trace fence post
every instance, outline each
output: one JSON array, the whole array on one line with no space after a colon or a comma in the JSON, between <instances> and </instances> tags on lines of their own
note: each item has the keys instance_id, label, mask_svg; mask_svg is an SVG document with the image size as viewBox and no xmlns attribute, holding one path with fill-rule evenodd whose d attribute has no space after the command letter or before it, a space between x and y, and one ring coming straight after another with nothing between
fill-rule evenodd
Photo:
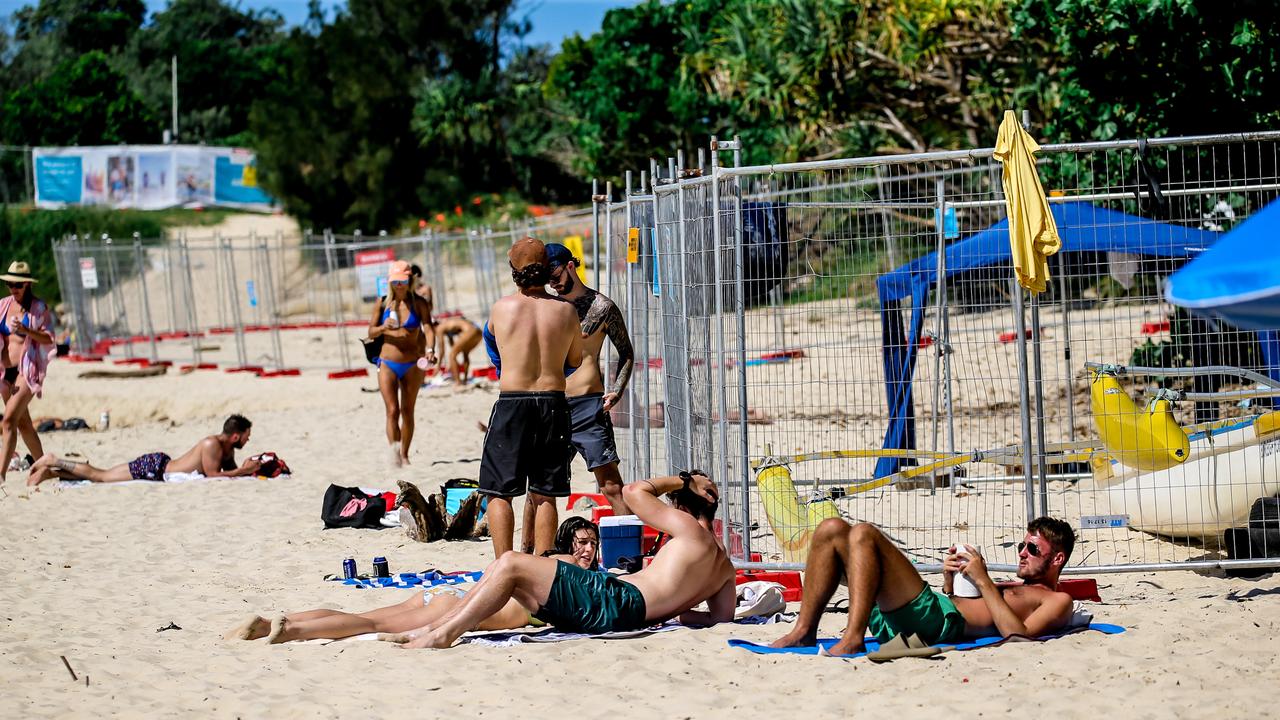
<instances>
[{"instance_id":1,"label":"fence post","mask_svg":"<svg viewBox=\"0 0 1280 720\"><path fill-rule=\"evenodd\" d=\"M614 296L611 267L612 225L612 181L607 181L606 186L606 197L604 203L604 218L603 231L605 260L603 266L604 272L604 284L597 284L597 291L602 292L612 300ZM606 380L613 361L613 348L611 342L605 342L602 347L603 351L603 367ZM598 246L600 238L598 236L596 246L596 256L599 256ZM600 278L600 273L598 268L595 275L598 282Z\"/></svg>"},{"instance_id":2,"label":"fence post","mask_svg":"<svg viewBox=\"0 0 1280 720\"><path fill-rule=\"evenodd\" d=\"M954 426L952 418L950 364L949 311L946 284L947 277L945 223L946 211L945 182L941 177L935 180L936 209L935 236L936 273L937 277L935 285L937 321L937 340L935 348L932 437L932 450L937 451L940 417L946 413L948 450L954 453ZM939 484L936 472L932 477L931 484L934 492Z\"/></svg>"},{"instance_id":3,"label":"fence post","mask_svg":"<svg viewBox=\"0 0 1280 720\"><path fill-rule=\"evenodd\" d=\"M202 334L199 328L194 289L193 273L188 239L185 230L180 237L180 245L186 277L186 299L189 336L192 348L193 366L198 366L202 361L200 341Z\"/></svg>"},{"instance_id":4,"label":"fence post","mask_svg":"<svg viewBox=\"0 0 1280 720\"><path fill-rule=\"evenodd\" d=\"M333 317L338 336L344 371L352 369L350 359L346 333L341 310L342 302L341 291L337 276L334 240L331 230L327 229L324 232L324 249L329 288L330 301L333 305Z\"/></svg>"},{"instance_id":5,"label":"fence post","mask_svg":"<svg viewBox=\"0 0 1280 720\"><path fill-rule=\"evenodd\" d=\"M267 240L261 240L260 247L263 264L263 272L261 276L265 279L267 287L263 289L262 297L270 299L271 306L265 310L270 324L277 371L285 367L280 336L279 315L275 291L275 279L270 258L270 250Z\"/></svg>"},{"instance_id":6,"label":"fence post","mask_svg":"<svg viewBox=\"0 0 1280 720\"><path fill-rule=\"evenodd\" d=\"M692 376L692 365L690 357L690 322L688 309L687 250L685 227L684 184L680 176L684 168L684 150L678 150L676 159L670 161L672 178L676 184L676 213L677 245L680 295L681 325L683 331L680 339L679 350L683 363L684 377L685 381L682 388L686 423L685 428L685 455L683 469L687 470L693 467L693 449Z\"/></svg>"},{"instance_id":7,"label":"fence post","mask_svg":"<svg viewBox=\"0 0 1280 720\"><path fill-rule=\"evenodd\" d=\"M235 269L235 261L234 252L229 239L221 238L222 249L226 254L227 275L229 282L229 297L235 330L237 356L240 368L248 365L245 343L244 330L238 297L239 288L237 273Z\"/></svg>"},{"instance_id":8,"label":"fence post","mask_svg":"<svg viewBox=\"0 0 1280 720\"><path fill-rule=\"evenodd\" d=\"M729 476L728 451L727 389L723 289L722 285L724 276L721 250L722 230L720 223L720 175L718 141L713 135L710 144L712 225L712 242L716 323L717 329L716 335L717 411L717 437L720 449L717 476L727 483ZM727 502L722 523L722 540L725 548L731 548L729 515ZM740 411L745 415L745 407ZM750 560L749 555L743 560Z\"/></svg>"},{"instance_id":9,"label":"fence post","mask_svg":"<svg viewBox=\"0 0 1280 720\"><path fill-rule=\"evenodd\" d=\"M155 333L149 299L148 284L146 278L147 265L139 234L135 232L133 236L133 245L135 260L142 291L142 303L144 330L147 334L150 351L150 358L152 362L158 361Z\"/></svg>"},{"instance_id":10,"label":"fence post","mask_svg":"<svg viewBox=\"0 0 1280 720\"><path fill-rule=\"evenodd\" d=\"M131 339L132 334L129 324L128 315L119 281L119 276L117 271L113 241L107 234L102 235L108 260L108 269L110 276L111 289L114 314L123 325L125 340L123 344L126 357L131 359L134 355Z\"/></svg>"},{"instance_id":11,"label":"fence post","mask_svg":"<svg viewBox=\"0 0 1280 720\"><path fill-rule=\"evenodd\" d=\"M736 181L734 232L736 304L735 311L738 327L737 363L738 367L738 386L740 410L739 415L741 477L741 491L743 500L741 533L744 558L751 559L751 542L750 531L751 521L750 490L751 472L747 417L749 412L747 385L744 259L742 216L742 180L739 176ZM741 167L741 141L739 135L734 135L734 168Z\"/></svg>"},{"instance_id":12,"label":"fence post","mask_svg":"<svg viewBox=\"0 0 1280 720\"><path fill-rule=\"evenodd\" d=\"M633 285L633 266L628 252L625 268L625 287L626 297L625 320L627 324L627 333L631 336L633 352L633 382L628 383L626 394L628 412L631 416L629 436L631 449L630 472L632 482L636 481L635 470L639 453L639 445L635 411L635 381L640 370L636 353L637 344L635 337L635 293ZM628 243L633 220L631 197L633 191L632 180L632 173L629 169L625 172L624 191L624 212L626 220Z\"/></svg>"},{"instance_id":13,"label":"fence post","mask_svg":"<svg viewBox=\"0 0 1280 720\"><path fill-rule=\"evenodd\" d=\"M177 311L176 293L173 276L174 260L174 244L162 235L162 239L165 256L165 277L166 291L169 302L168 309L168 333L176 333L178 329L176 317Z\"/></svg>"},{"instance_id":14,"label":"fence post","mask_svg":"<svg viewBox=\"0 0 1280 720\"><path fill-rule=\"evenodd\" d=\"M1034 481L1032 467L1032 443L1025 329L1025 315L1023 290L1015 277L1010 277L1009 281L1012 294L1017 348L1018 380L1024 467L1026 523L1036 517Z\"/></svg>"},{"instance_id":15,"label":"fence post","mask_svg":"<svg viewBox=\"0 0 1280 720\"><path fill-rule=\"evenodd\" d=\"M593 178L592 183L592 212L593 252L592 267L594 278L594 284L597 289L601 287L600 282L598 256L598 239L600 232L600 223L599 204L600 200L599 189L599 181Z\"/></svg>"}]
</instances>

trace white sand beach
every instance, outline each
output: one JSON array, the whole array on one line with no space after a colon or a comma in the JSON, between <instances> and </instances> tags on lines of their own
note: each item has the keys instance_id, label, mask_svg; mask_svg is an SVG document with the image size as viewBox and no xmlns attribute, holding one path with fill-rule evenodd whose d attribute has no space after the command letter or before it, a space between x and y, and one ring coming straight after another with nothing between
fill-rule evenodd
<instances>
[{"instance_id":1,"label":"white sand beach","mask_svg":"<svg viewBox=\"0 0 1280 720\"><path fill-rule=\"evenodd\" d=\"M372 555L386 555L393 570L481 570L490 556L488 542L415 544L400 530L323 530L318 512L328 483L391 487L403 477L429 488L450 477L476 477L482 437L474 423L487 417L496 388L423 391L411 468L386 470L381 403L369 379L327 380L321 372L272 379L208 372L130 380L79 380L83 366L57 361L34 414L93 418L110 406L113 425L107 432L49 433L43 438L50 452L80 452L97 465L110 465L152 450L180 451L216 429L227 412L242 411L255 422L249 451L277 451L295 470L293 479L241 479L183 484L24 490L22 475L12 474L0 497L0 672L4 717L164 717L196 714L226 717L459 717L676 717L889 715L977 717L1031 711L1070 718L1122 712L1127 717L1244 717L1270 705L1280 668L1275 651L1280 622L1278 575L1252 581L1188 572L1098 575L1103 602L1092 607L1099 620L1129 628L1119 636L1084 633L1041 644L1026 643L886 664L794 656L758 656L727 647L730 636L764 642L786 632L778 627L728 625L623 641L581 641L500 649L466 646L446 651L405 651L377 641L275 646L221 639L243 615L322 606L362 610L399 600L408 590L356 590L322 580L351 555L366 568ZM838 634L846 616L829 612L822 634ZM594 483L577 460L573 487L586 490ZM74 682L59 656L65 656L79 679Z\"/></svg>"}]
</instances>

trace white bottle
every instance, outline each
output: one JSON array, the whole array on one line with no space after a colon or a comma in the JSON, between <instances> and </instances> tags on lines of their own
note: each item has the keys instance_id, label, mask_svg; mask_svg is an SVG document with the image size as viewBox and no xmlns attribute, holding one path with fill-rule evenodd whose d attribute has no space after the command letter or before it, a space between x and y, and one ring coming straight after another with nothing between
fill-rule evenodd
<instances>
[{"instance_id":1,"label":"white bottle","mask_svg":"<svg viewBox=\"0 0 1280 720\"><path fill-rule=\"evenodd\" d=\"M389 310L388 321L387 323L389 327L394 328L399 328L399 322L397 310L393 308Z\"/></svg>"},{"instance_id":2,"label":"white bottle","mask_svg":"<svg viewBox=\"0 0 1280 720\"><path fill-rule=\"evenodd\" d=\"M974 598L981 597L981 592L975 584L962 572L957 572L953 579L953 594L958 597L967 598ZM976 555L981 556L980 547L956 543L956 553L963 557Z\"/></svg>"},{"instance_id":3,"label":"white bottle","mask_svg":"<svg viewBox=\"0 0 1280 720\"><path fill-rule=\"evenodd\" d=\"M104 409L100 415L97 431L105 431L109 429L110 423L110 415L108 409Z\"/></svg>"}]
</instances>

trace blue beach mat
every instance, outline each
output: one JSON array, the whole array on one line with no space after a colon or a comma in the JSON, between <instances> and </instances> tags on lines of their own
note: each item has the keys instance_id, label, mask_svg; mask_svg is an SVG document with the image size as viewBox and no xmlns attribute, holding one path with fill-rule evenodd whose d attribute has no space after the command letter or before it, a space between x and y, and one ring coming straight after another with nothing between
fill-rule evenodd
<instances>
[{"instance_id":1,"label":"blue beach mat","mask_svg":"<svg viewBox=\"0 0 1280 720\"><path fill-rule=\"evenodd\" d=\"M475 583L479 581L482 575L481 571L446 573L434 570L415 573L395 573L387 578L365 577L350 578L330 577L329 580L360 588L391 588L404 589L433 587L438 585Z\"/></svg>"},{"instance_id":2,"label":"blue beach mat","mask_svg":"<svg viewBox=\"0 0 1280 720\"><path fill-rule=\"evenodd\" d=\"M1093 630L1109 635L1119 634L1125 632L1125 628L1121 626L1096 622L1086 626L1075 628L1059 633L1030 638L1019 636L1011 636L1007 638L999 636L989 636L954 645L938 645L935 647L949 647L959 651L996 646L1009 641L1045 641L1087 630ZM839 638L826 638L819 640L816 645L802 647L782 648L772 648L746 640L732 639L728 640L729 646L746 650L756 654L791 654L817 656L821 647L825 651L838 642ZM867 652L874 652L880 649L880 642L873 637L864 638ZM842 658L854 658L864 656L866 652L855 655L835 656Z\"/></svg>"}]
</instances>

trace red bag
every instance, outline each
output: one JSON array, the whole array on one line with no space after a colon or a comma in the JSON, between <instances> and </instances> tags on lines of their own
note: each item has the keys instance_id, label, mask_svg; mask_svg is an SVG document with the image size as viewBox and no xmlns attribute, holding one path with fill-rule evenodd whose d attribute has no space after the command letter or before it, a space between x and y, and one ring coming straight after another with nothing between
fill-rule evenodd
<instances>
[{"instance_id":1,"label":"red bag","mask_svg":"<svg viewBox=\"0 0 1280 720\"><path fill-rule=\"evenodd\" d=\"M272 452L266 452L253 456L250 459L260 462L260 467L255 475L259 477L272 478L282 475L291 475L291 470L282 458Z\"/></svg>"}]
</instances>

